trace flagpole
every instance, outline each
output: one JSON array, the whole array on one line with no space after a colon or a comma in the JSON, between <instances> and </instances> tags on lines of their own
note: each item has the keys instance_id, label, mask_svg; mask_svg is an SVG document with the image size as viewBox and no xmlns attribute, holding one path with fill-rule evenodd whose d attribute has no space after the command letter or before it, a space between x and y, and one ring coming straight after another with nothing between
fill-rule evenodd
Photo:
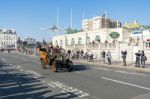
<instances>
[{"instance_id":1,"label":"flagpole","mask_svg":"<svg viewBox=\"0 0 150 99\"><path fill-rule=\"evenodd\" d=\"M59 8L57 6L57 29L59 26ZM57 37L58 35L58 29L57 31Z\"/></svg>"},{"instance_id":2,"label":"flagpole","mask_svg":"<svg viewBox=\"0 0 150 99\"><path fill-rule=\"evenodd\" d=\"M71 9L71 17L70 22L71 20L70 27L72 30L72 7Z\"/></svg>"},{"instance_id":3,"label":"flagpole","mask_svg":"<svg viewBox=\"0 0 150 99\"><path fill-rule=\"evenodd\" d=\"M106 9L104 13L105 17L104 15L105 19L105 24L106 34L106 38L108 42L108 35L107 22L107 17L106 13L107 15Z\"/></svg>"}]
</instances>

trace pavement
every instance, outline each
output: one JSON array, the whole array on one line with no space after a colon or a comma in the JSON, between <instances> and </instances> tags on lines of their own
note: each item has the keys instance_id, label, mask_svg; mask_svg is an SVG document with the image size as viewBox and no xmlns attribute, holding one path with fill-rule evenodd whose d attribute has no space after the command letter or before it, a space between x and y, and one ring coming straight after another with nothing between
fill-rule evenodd
<instances>
[{"instance_id":1,"label":"pavement","mask_svg":"<svg viewBox=\"0 0 150 99\"><path fill-rule=\"evenodd\" d=\"M150 99L150 74L141 72L138 72L122 69L112 67L108 67L106 64L104 65L99 62L95 63L95 65L92 63L86 62L88 63L81 63L81 59L80 62L74 62L74 70L73 72L69 72L61 71L56 73L52 72L48 66L47 67L46 69L42 69L40 64L39 57L30 55L13 54L13 53L7 54L9 53L0 53L0 99Z\"/></svg>"},{"instance_id":2,"label":"pavement","mask_svg":"<svg viewBox=\"0 0 150 99\"><path fill-rule=\"evenodd\" d=\"M121 62L116 61L112 61L112 64L110 65L109 66L106 62L105 64L101 61L103 60L96 60L93 62L88 62L87 60L79 59L75 59L77 60L72 60L75 62L84 64L88 64L93 66L97 66L111 68L118 69L129 70L144 73L150 73L150 63L146 63L145 68L139 67L135 67L135 63L133 62L127 62L127 66L123 66L123 63Z\"/></svg>"},{"instance_id":3,"label":"pavement","mask_svg":"<svg viewBox=\"0 0 150 99\"><path fill-rule=\"evenodd\" d=\"M109 66L106 62L105 64L101 61L103 60L94 60L94 62L88 62L87 60L79 59L74 59L76 60L71 60L74 62L84 64L88 64L93 66L97 66L109 68L120 69L134 71L139 72L143 73L141 72L146 73L150 73L150 62L145 61L147 62L146 63L145 68L139 67L135 67L135 62L127 61L127 66L123 66L123 63L120 61L121 62L117 61L112 61L112 64L110 65ZM29 55L20 53L20 54L32 57L38 57L40 56L33 55Z\"/></svg>"}]
</instances>

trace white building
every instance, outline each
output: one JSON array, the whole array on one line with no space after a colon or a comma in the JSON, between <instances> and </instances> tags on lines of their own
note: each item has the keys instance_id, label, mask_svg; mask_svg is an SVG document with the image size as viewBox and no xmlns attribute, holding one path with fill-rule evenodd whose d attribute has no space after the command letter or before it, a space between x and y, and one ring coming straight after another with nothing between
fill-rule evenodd
<instances>
[{"instance_id":1,"label":"white building","mask_svg":"<svg viewBox=\"0 0 150 99\"><path fill-rule=\"evenodd\" d=\"M107 16L96 16L98 17L94 17L90 19L86 19L82 20L82 30L86 31L97 30L104 28L120 28L121 26L121 22L120 22L116 20L112 20L105 17Z\"/></svg>"},{"instance_id":2,"label":"white building","mask_svg":"<svg viewBox=\"0 0 150 99\"><path fill-rule=\"evenodd\" d=\"M119 34L120 35L116 40L116 41L120 41L123 42L121 41L127 42L129 41L130 31L128 29L122 28L114 28L112 29L103 29L91 31L84 32L80 32L72 34L62 35L53 37L53 43L54 45L58 45L62 47L67 49L67 46L72 46L72 49L76 48L76 44L77 46L79 45L83 45L83 46L87 44L89 44L93 42L98 42L100 40L101 43L103 43L107 40L110 44L111 42L112 44L113 40L110 36L110 33L115 32ZM84 49L86 49L85 46Z\"/></svg>"},{"instance_id":3,"label":"white building","mask_svg":"<svg viewBox=\"0 0 150 99\"><path fill-rule=\"evenodd\" d=\"M150 30L135 30L131 32L131 38L132 42L139 43L143 44L140 46L145 46L150 48Z\"/></svg>"},{"instance_id":4,"label":"white building","mask_svg":"<svg viewBox=\"0 0 150 99\"><path fill-rule=\"evenodd\" d=\"M4 29L0 29L0 49L4 49L5 50L10 49L14 50L17 49L17 35L15 30Z\"/></svg>"},{"instance_id":5,"label":"white building","mask_svg":"<svg viewBox=\"0 0 150 99\"><path fill-rule=\"evenodd\" d=\"M121 41L128 42L129 40L130 35L131 31L129 29L123 28L121 27L121 23L117 21L111 20L107 18L99 16L91 19L84 19L82 22L82 32L79 32L71 34L62 35L58 36L54 36L53 39L53 44L56 45L60 46L66 49L77 49L86 50L86 45L90 44L91 43L95 42L95 43L99 41L102 43L106 42L111 43L115 40L116 41ZM114 39L109 35L112 33L117 33L119 35L118 38ZM78 47L80 44L80 48Z\"/></svg>"}]
</instances>

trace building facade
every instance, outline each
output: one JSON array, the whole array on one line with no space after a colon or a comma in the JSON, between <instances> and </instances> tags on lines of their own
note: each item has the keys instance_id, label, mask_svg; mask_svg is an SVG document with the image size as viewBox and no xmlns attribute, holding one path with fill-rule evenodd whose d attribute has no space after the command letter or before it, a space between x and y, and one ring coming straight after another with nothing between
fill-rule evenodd
<instances>
[{"instance_id":1,"label":"building facade","mask_svg":"<svg viewBox=\"0 0 150 99\"><path fill-rule=\"evenodd\" d=\"M119 21L115 21L107 18L104 16L100 16L90 19L84 19L82 22L82 31L80 32L75 33L71 34L68 34L56 36L53 37L53 43L55 46L57 45L66 49L77 49L86 50L88 45L92 43L103 43L107 42L110 43L120 41L120 42L124 41L127 42L129 41L130 33L131 33L130 29L125 28L121 27L121 23Z\"/></svg>"},{"instance_id":2,"label":"building facade","mask_svg":"<svg viewBox=\"0 0 150 99\"><path fill-rule=\"evenodd\" d=\"M121 42L123 41L128 42L129 40L130 35L130 31L128 29L122 28L114 28L112 29L103 29L91 31L81 32L76 33L72 34L62 35L53 37L53 44L56 45L60 46L64 48L67 48L67 46L73 46L72 49L77 47L79 45L83 45L81 46L87 45L94 42L97 43L99 42L104 43L107 41L108 43L112 43L115 40L115 41L119 41ZM113 39L110 35L111 33L115 33L114 32L119 34L119 37L116 39Z\"/></svg>"},{"instance_id":3,"label":"building facade","mask_svg":"<svg viewBox=\"0 0 150 99\"><path fill-rule=\"evenodd\" d=\"M121 22L120 22L116 20L112 20L105 17L107 16L96 16L98 17L94 17L90 19L86 19L82 20L82 29L83 31L87 31L98 30L104 28L120 28L121 26Z\"/></svg>"},{"instance_id":4,"label":"building facade","mask_svg":"<svg viewBox=\"0 0 150 99\"><path fill-rule=\"evenodd\" d=\"M5 29L0 29L0 49L3 50L1 49L5 50L9 50L8 49L12 50L16 50L17 48L17 35L15 30Z\"/></svg>"},{"instance_id":5,"label":"building facade","mask_svg":"<svg viewBox=\"0 0 150 99\"><path fill-rule=\"evenodd\" d=\"M111 52L113 61L122 61L122 57L121 52L123 50L127 50L128 54L127 55L127 61L134 62L135 62L136 58L135 52L136 54L138 51L139 50L144 50L148 60L146 61L150 61L150 27L149 29L145 29L141 27L143 26L136 21L136 20L132 23L128 24L127 22L124 27L121 27L121 23L113 23L116 25L109 25L104 23L106 22L102 21L100 25L100 20L105 20L104 19L104 17L98 17L96 18L86 20L88 19L86 19L82 21L82 30L83 31L72 34L68 34L56 36L53 37L53 45L57 45L66 49L67 50L75 50L87 52L87 50L91 50L96 57L97 59L101 59L101 52L104 51L109 51Z\"/></svg>"},{"instance_id":6,"label":"building facade","mask_svg":"<svg viewBox=\"0 0 150 99\"><path fill-rule=\"evenodd\" d=\"M24 38L24 42L28 43L27 44L26 43L27 47L31 48L35 48L36 46L36 39L29 37L25 39Z\"/></svg>"}]
</instances>

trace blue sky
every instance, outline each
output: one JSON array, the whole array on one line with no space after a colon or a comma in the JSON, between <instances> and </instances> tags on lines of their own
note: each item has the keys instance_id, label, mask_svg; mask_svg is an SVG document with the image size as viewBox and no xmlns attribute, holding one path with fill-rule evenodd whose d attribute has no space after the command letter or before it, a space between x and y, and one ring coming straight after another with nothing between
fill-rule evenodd
<instances>
[{"instance_id":1,"label":"blue sky","mask_svg":"<svg viewBox=\"0 0 150 99\"><path fill-rule=\"evenodd\" d=\"M123 23L126 21L131 22L136 19L137 20L142 24L149 25L150 25L150 0L0 0L0 28L6 28L10 29L12 28L16 30L18 35L25 38L26 37L33 37L40 41L44 38L46 41L50 41L52 36L56 35L50 31L46 30L41 30L40 28L52 26L57 23L56 22L57 18L56 19L57 7L59 8L59 23L60 27L65 28L69 27L70 25L70 17L71 7L72 9L73 28L81 29L81 23L83 12L83 10L85 14L85 18L92 18L92 17L104 14L105 10L107 11L107 16L110 18L118 20L122 22Z\"/></svg>"}]
</instances>

